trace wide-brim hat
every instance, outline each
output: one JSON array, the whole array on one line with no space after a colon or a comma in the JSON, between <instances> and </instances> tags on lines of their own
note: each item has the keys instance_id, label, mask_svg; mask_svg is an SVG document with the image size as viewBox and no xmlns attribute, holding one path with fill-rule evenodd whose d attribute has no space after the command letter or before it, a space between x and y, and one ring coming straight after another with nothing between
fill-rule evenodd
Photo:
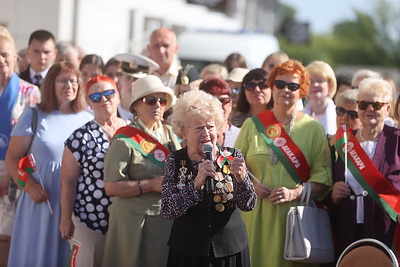
<instances>
[{"instance_id":1,"label":"wide-brim hat","mask_svg":"<svg viewBox=\"0 0 400 267\"><path fill-rule=\"evenodd\" d=\"M114 57L117 61L121 62L121 69L124 75L125 74L131 76L137 79L145 77L150 72L152 72L158 69L159 69L159 65L154 61L147 57L141 55L137 55L128 53L124 53L114 56Z\"/></svg>"},{"instance_id":2,"label":"wide-brim hat","mask_svg":"<svg viewBox=\"0 0 400 267\"><path fill-rule=\"evenodd\" d=\"M140 78L133 83L132 87L132 91L131 103L129 108L130 112L134 113L134 103L138 100L149 95L157 93L165 93L166 95L167 103L165 107L165 111L169 109L175 101L175 96L173 90L170 88L165 86L160 79L160 78L154 75L147 75L146 77Z\"/></svg>"},{"instance_id":3,"label":"wide-brim hat","mask_svg":"<svg viewBox=\"0 0 400 267\"><path fill-rule=\"evenodd\" d=\"M230 73L229 73L227 78L226 81L238 82L242 82L242 81L244 77L249 71L249 69L245 68L235 68L233 69L232 69Z\"/></svg>"}]
</instances>

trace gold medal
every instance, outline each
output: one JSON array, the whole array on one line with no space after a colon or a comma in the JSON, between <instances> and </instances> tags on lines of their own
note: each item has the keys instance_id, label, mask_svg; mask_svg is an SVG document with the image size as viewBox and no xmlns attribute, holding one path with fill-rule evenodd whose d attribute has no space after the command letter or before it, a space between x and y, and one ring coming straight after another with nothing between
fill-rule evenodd
<instances>
[{"instance_id":1,"label":"gold medal","mask_svg":"<svg viewBox=\"0 0 400 267\"><path fill-rule=\"evenodd\" d=\"M222 202L221 201L221 196L220 195L216 195L213 197L213 201L216 203Z\"/></svg>"},{"instance_id":2,"label":"gold medal","mask_svg":"<svg viewBox=\"0 0 400 267\"><path fill-rule=\"evenodd\" d=\"M216 204L215 207L215 209L220 212L223 212L225 209L224 205L219 203L220 204Z\"/></svg>"}]
</instances>

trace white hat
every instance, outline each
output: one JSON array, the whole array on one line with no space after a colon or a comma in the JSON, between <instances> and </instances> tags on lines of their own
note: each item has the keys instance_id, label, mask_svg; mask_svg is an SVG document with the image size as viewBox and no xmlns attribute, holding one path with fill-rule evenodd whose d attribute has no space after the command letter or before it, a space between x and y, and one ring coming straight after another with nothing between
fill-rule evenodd
<instances>
[{"instance_id":1,"label":"white hat","mask_svg":"<svg viewBox=\"0 0 400 267\"><path fill-rule=\"evenodd\" d=\"M167 103L165 107L165 111L169 109L175 101L175 97L174 92L171 88L165 86L160 79L160 78L154 75L147 75L146 77L140 78L132 84L132 93L131 104L129 108L130 112L134 113L133 104L138 100L149 95L157 93L165 93L166 95Z\"/></svg>"},{"instance_id":2,"label":"white hat","mask_svg":"<svg viewBox=\"0 0 400 267\"><path fill-rule=\"evenodd\" d=\"M238 82L242 82L242 81L244 77L249 71L249 69L243 68L235 68L231 70L231 71L228 75L227 79L226 79L227 81Z\"/></svg>"},{"instance_id":3,"label":"white hat","mask_svg":"<svg viewBox=\"0 0 400 267\"><path fill-rule=\"evenodd\" d=\"M128 53L122 53L124 54L119 54L113 57L117 60L121 62L121 68L123 73L127 75L131 76L135 78L140 78L145 77L148 73L153 71L159 69L159 65L151 59L141 55L137 55Z\"/></svg>"}]
</instances>

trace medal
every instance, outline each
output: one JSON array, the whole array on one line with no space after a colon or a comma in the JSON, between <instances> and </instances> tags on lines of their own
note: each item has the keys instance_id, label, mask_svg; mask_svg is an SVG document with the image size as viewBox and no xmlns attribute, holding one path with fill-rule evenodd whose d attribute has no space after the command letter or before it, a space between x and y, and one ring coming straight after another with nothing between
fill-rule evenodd
<instances>
[{"instance_id":1,"label":"medal","mask_svg":"<svg viewBox=\"0 0 400 267\"><path fill-rule=\"evenodd\" d=\"M221 196L219 195L214 195L213 200L216 204L217 203L221 202Z\"/></svg>"},{"instance_id":2,"label":"medal","mask_svg":"<svg viewBox=\"0 0 400 267\"><path fill-rule=\"evenodd\" d=\"M216 187L219 189L223 188L223 183L219 181L219 182L216 183Z\"/></svg>"},{"instance_id":3,"label":"medal","mask_svg":"<svg viewBox=\"0 0 400 267\"><path fill-rule=\"evenodd\" d=\"M215 209L220 212L223 212L225 209L224 205L220 203L215 205Z\"/></svg>"}]
</instances>

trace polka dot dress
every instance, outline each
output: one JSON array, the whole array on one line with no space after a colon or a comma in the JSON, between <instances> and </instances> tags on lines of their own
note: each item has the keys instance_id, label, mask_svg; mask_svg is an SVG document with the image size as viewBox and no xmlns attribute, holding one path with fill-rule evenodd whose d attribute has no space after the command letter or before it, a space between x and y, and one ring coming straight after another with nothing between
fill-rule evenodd
<instances>
[{"instance_id":1,"label":"polka dot dress","mask_svg":"<svg viewBox=\"0 0 400 267\"><path fill-rule=\"evenodd\" d=\"M101 131L99 126L95 122L91 121L75 131L66 142L67 147L69 148L80 165L81 169L81 174L78 180L76 198L74 206L74 213L86 226L95 231L105 234L108 227L109 214L108 209L113 199L105 194L103 177L104 159L105 154L109 146L109 141Z\"/></svg>"}]
</instances>

